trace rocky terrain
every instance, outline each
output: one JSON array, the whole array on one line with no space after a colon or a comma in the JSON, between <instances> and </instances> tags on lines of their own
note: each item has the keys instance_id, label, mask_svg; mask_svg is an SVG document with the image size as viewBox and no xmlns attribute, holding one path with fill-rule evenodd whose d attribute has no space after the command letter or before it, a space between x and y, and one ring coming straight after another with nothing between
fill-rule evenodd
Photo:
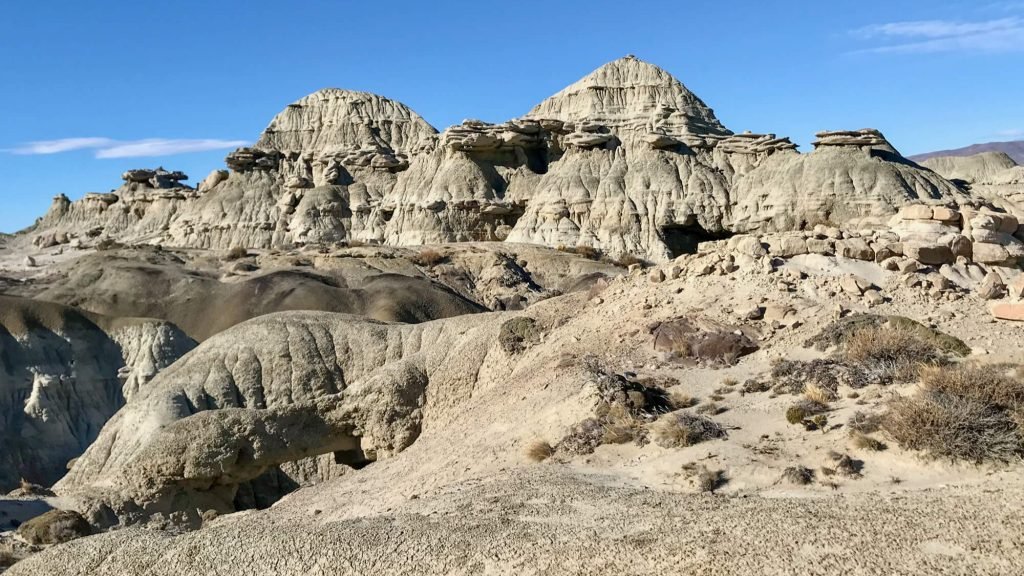
<instances>
[{"instance_id":1,"label":"rocky terrain","mask_svg":"<svg viewBox=\"0 0 1024 576\"><path fill-rule=\"evenodd\" d=\"M875 223L910 201L941 203L970 201L954 184L904 159L876 130L821 132L812 153L800 154L788 138L747 133L734 134L719 122L710 108L667 72L631 56L609 63L541 103L524 116L498 125L470 120L439 133L408 107L377 95L334 89L322 90L290 104L273 119L253 147L235 150L225 159L229 170L215 170L194 188L184 185L186 175L162 169L124 172L121 186L109 193L89 194L77 202L58 195L47 214L23 237L42 248L124 242L207 249L274 248L347 242L398 245L507 240L559 247L594 247L616 258L627 254L661 262L691 250L697 241L736 232L763 232L812 227L816 224Z\"/></svg>"},{"instance_id":2,"label":"rocky terrain","mask_svg":"<svg viewBox=\"0 0 1024 576\"><path fill-rule=\"evenodd\" d=\"M234 574L631 574L694 572L720 574L1018 574L1024 567L1024 373L1020 351L1024 341L1024 238L1021 167L1004 154L908 161L877 129L825 131L805 154L786 138L729 131L706 104L665 71L630 56L610 63L502 125L470 120L439 133L405 105L371 94L329 89L302 98L274 118L253 147L238 150L194 189L182 174L162 169L130 170L117 190L73 201L61 196L34 227L0 240L0 485L0 569L13 575Z\"/></svg>"}]
</instances>

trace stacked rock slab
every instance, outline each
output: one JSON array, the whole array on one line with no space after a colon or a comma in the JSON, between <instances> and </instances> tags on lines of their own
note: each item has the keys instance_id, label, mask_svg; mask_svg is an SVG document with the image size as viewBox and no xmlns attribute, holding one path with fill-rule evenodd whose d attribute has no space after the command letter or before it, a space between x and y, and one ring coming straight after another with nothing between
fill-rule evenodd
<instances>
[{"instance_id":1,"label":"stacked rock slab","mask_svg":"<svg viewBox=\"0 0 1024 576\"><path fill-rule=\"evenodd\" d=\"M966 194L942 177L901 158L878 130L820 133L814 153L800 154L789 139L770 134L734 134L717 119L712 109L663 69L628 56L605 65L541 103L522 118L495 125L470 119L439 134L405 105L373 94L334 89L322 90L297 101L276 116L253 146L233 151L225 160L231 172L215 171L194 190L180 184L183 174L154 169L126 172L124 186L107 194L92 194L74 203L61 195L31 233L41 245L74 239L86 244L108 237L123 242L151 242L177 246L224 249L236 246L259 248L352 241L405 245L476 240L506 240L567 247L590 246L617 257L627 253L659 261L692 249L696 242L736 232L765 232L810 229L817 223L858 225L887 218L908 202L961 203Z\"/></svg>"}]
</instances>

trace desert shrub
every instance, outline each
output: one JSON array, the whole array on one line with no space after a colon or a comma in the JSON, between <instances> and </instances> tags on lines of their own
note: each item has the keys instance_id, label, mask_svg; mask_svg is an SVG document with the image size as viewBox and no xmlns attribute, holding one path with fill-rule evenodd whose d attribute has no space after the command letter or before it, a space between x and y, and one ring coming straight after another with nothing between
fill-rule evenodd
<instances>
[{"instance_id":1,"label":"desert shrub","mask_svg":"<svg viewBox=\"0 0 1024 576\"><path fill-rule=\"evenodd\" d=\"M643 420L624 403L615 403L606 406L603 410L599 410L604 428L602 439L602 444L623 444L643 438L646 434Z\"/></svg>"},{"instance_id":2,"label":"desert shrub","mask_svg":"<svg viewBox=\"0 0 1024 576\"><path fill-rule=\"evenodd\" d=\"M740 394L745 395L749 393L755 393L766 392L772 388L771 383L766 380L748 379L743 384L740 389Z\"/></svg>"},{"instance_id":3,"label":"desert shrub","mask_svg":"<svg viewBox=\"0 0 1024 576\"><path fill-rule=\"evenodd\" d=\"M952 336L930 328L911 319L899 316L885 316L870 314L855 314L834 322L803 344L807 347L814 347L820 350L836 347L841 347L855 334L864 330L881 328L887 325L892 328L903 330L912 333L921 339L932 343L944 351L963 356L970 354L970 348L962 341Z\"/></svg>"},{"instance_id":4,"label":"desert shrub","mask_svg":"<svg viewBox=\"0 0 1024 576\"><path fill-rule=\"evenodd\" d=\"M830 459L835 463L835 471L845 476L855 478L861 476L861 472L864 462L852 458L848 455L832 451L829 455Z\"/></svg>"},{"instance_id":5,"label":"desert shrub","mask_svg":"<svg viewBox=\"0 0 1024 576\"><path fill-rule=\"evenodd\" d=\"M851 443L855 449L874 451L884 451L887 447L883 442L863 433L851 430L850 437Z\"/></svg>"},{"instance_id":6,"label":"desert shrub","mask_svg":"<svg viewBox=\"0 0 1024 576\"><path fill-rule=\"evenodd\" d=\"M815 474L813 470L801 465L786 468L783 472L782 476L782 480L792 484L801 485L805 485L809 484L814 480Z\"/></svg>"},{"instance_id":7,"label":"desert shrub","mask_svg":"<svg viewBox=\"0 0 1024 576\"><path fill-rule=\"evenodd\" d=\"M524 351L540 339L540 330L535 320L529 317L516 317L505 322L500 328L498 339L501 346L508 354L517 354Z\"/></svg>"},{"instance_id":8,"label":"desert shrub","mask_svg":"<svg viewBox=\"0 0 1024 576\"><path fill-rule=\"evenodd\" d=\"M695 413L703 415L718 415L728 410L715 402L708 402L697 407L694 411Z\"/></svg>"},{"instance_id":9,"label":"desert shrub","mask_svg":"<svg viewBox=\"0 0 1024 576\"><path fill-rule=\"evenodd\" d=\"M224 257L224 260L230 261L239 259L247 257L249 255L247 249L241 246L234 246L228 250Z\"/></svg>"},{"instance_id":10,"label":"desert shrub","mask_svg":"<svg viewBox=\"0 0 1024 576\"><path fill-rule=\"evenodd\" d=\"M816 403L825 405L837 399L837 394L815 383L806 383L803 392L806 399Z\"/></svg>"},{"instance_id":11,"label":"desert shrub","mask_svg":"<svg viewBox=\"0 0 1024 576\"><path fill-rule=\"evenodd\" d=\"M725 379L721 382L722 386L727 387L734 387L740 384L738 380L730 377Z\"/></svg>"},{"instance_id":12,"label":"desert shrub","mask_svg":"<svg viewBox=\"0 0 1024 576\"><path fill-rule=\"evenodd\" d=\"M554 455L555 449L546 441L539 440L530 443L527 447L525 452L528 459L535 462L540 462L545 460Z\"/></svg>"},{"instance_id":13,"label":"desert shrub","mask_svg":"<svg viewBox=\"0 0 1024 576\"><path fill-rule=\"evenodd\" d=\"M624 268L628 268L633 265L639 265L645 268L648 264L647 261L635 255L626 253L616 259L612 260L612 264Z\"/></svg>"},{"instance_id":14,"label":"desert shrub","mask_svg":"<svg viewBox=\"0 0 1024 576\"><path fill-rule=\"evenodd\" d=\"M427 267L433 267L445 261L447 257L435 249L429 248L424 248L415 256L411 259L416 265Z\"/></svg>"},{"instance_id":15,"label":"desert shrub","mask_svg":"<svg viewBox=\"0 0 1024 576\"><path fill-rule=\"evenodd\" d=\"M1005 367L976 365L965 365L945 367L924 367L920 372L922 386L933 391L965 397L1009 411L1014 411L1024 408L1024 381L1009 374Z\"/></svg>"},{"instance_id":16,"label":"desert shrub","mask_svg":"<svg viewBox=\"0 0 1024 576\"><path fill-rule=\"evenodd\" d=\"M1010 461L1024 455L1024 431L1021 427L1022 419L1024 384L996 368L965 365L922 370L922 388L914 396L893 400L882 420L882 429L904 448L923 451L932 456L980 463L984 461Z\"/></svg>"},{"instance_id":17,"label":"desert shrub","mask_svg":"<svg viewBox=\"0 0 1024 576\"><path fill-rule=\"evenodd\" d=\"M713 492L718 488L725 483L725 476L723 471L719 470L712 470L702 466L696 476L698 491L705 492Z\"/></svg>"},{"instance_id":18,"label":"desert shrub","mask_svg":"<svg viewBox=\"0 0 1024 576\"><path fill-rule=\"evenodd\" d=\"M59 544L93 533L90 525L81 515L74 511L54 509L21 524L17 531L18 535L31 544L40 545Z\"/></svg>"},{"instance_id":19,"label":"desert shrub","mask_svg":"<svg viewBox=\"0 0 1024 576\"><path fill-rule=\"evenodd\" d=\"M832 358L823 358L809 361L791 360L781 360L773 364L770 373L771 382L764 384L777 393L802 394L809 384L816 386L833 398L838 397L838 386L844 385L854 388L862 388L870 384L880 383L880 377L868 373L859 366Z\"/></svg>"},{"instance_id":20,"label":"desert shrub","mask_svg":"<svg viewBox=\"0 0 1024 576\"><path fill-rule=\"evenodd\" d=\"M678 391L672 391L669 396L669 401L673 409L676 410L693 407L699 403L698 399L688 394Z\"/></svg>"},{"instance_id":21,"label":"desert shrub","mask_svg":"<svg viewBox=\"0 0 1024 576\"><path fill-rule=\"evenodd\" d=\"M560 246L556 249L562 252L574 254L591 260L600 260L603 254L600 250L591 246L586 246L583 245L572 247Z\"/></svg>"},{"instance_id":22,"label":"desert shrub","mask_svg":"<svg viewBox=\"0 0 1024 576\"><path fill-rule=\"evenodd\" d=\"M882 419L881 415L877 414L869 414L863 411L856 411L847 422L847 427L852 431L864 434L869 434L878 431L881 425Z\"/></svg>"},{"instance_id":23,"label":"desert shrub","mask_svg":"<svg viewBox=\"0 0 1024 576\"><path fill-rule=\"evenodd\" d=\"M828 405L805 398L786 409L786 420L791 424L801 424L805 421L828 410Z\"/></svg>"},{"instance_id":24,"label":"desert shrub","mask_svg":"<svg viewBox=\"0 0 1024 576\"><path fill-rule=\"evenodd\" d=\"M605 433L605 425L600 419L591 417L575 424L563 438L556 444L555 451L575 455L584 455L593 453L596 448L604 443Z\"/></svg>"},{"instance_id":25,"label":"desert shrub","mask_svg":"<svg viewBox=\"0 0 1024 576\"><path fill-rule=\"evenodd\" d=\"M907 382L916 378L920 366L941 364L944 360L942 352L935 344L920 337L915 331L887 326L860 330L848 338L843 355L846 361L858 365L869 373L878 375L884 383L893 382Z\"/></svg>"},{"instance_id":26,"label":"desert shrub","mask_svg":"<svg viewBox=\"0 0 1024 576\"><path fill-rule=\"evenodd\" d=\"M346 244L350 248L357 248L364 247L367 245L364 241L356 239L349 239Z\"/></svg>"},{"instance_id":27,"label":"desert shrub","mask_svg":"<svg viewBox=\"0 0 1024 576\"><path fill-rule=\"evenodd\" d=\"M709 418L681 411L677 411L666 414L657 420L652 427L656 443L660 446L667 448L687 447L708 440L726 437L726 431L718 424Z\"/></svg>"}]
</instances>

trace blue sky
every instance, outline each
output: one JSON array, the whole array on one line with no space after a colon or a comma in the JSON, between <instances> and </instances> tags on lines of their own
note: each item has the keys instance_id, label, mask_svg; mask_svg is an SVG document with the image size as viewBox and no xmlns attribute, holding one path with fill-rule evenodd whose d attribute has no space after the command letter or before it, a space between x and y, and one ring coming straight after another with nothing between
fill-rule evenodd
<instances>
[{"instance_id":1,"label":"blue sky","mask_svg":"<svg viewBox=\"0 0 1024 576\"><path fill-rule=\"evenodd\" d=\"M239 143L253 141L272 116L289 103L316 89L331 86L376 92L408 104L439 129L467 118L501 121L523 114L539 101L606 62L630 53L666 68L712 106L727 128L788 135L806 148L816 130L878 127L906 154L1024 136L1024 1L848 0L728 1L519 0L515 2L392 0L386 3L315 0L270 1L112 0L97 2L35 0L6 3L0 30L0 232L20 229L45 212L53 195L63 192L72 198L117 187L123 169L160 166L187 171L194 183L222 164L224 154Z\"/></svg>"}]
</instances>

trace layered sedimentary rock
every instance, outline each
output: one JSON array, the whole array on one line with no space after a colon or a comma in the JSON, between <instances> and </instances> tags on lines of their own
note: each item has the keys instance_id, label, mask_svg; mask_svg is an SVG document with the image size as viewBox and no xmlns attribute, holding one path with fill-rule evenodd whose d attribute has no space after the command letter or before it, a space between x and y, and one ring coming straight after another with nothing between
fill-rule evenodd
<instances>
[{"instance_id":1,"label":"layered sedimentary rock","mask_svg":"<svg viewBox=\"0 0 1024 576\"><path fill-rule=\"evenodd\" d=\"M194 190L180 184L184 174L142 170L125 173L126 184L108 194L92 194L74 203L61 195L31 233L40 246L76 242L84 245L101 238L208 248L248 247L263 248L300 244L357 241L402 245L479 240L507 240L558 246L591 246L615 256L630 253L658 261L691 249L696 242L735 232L789 230L810 227L819 222L856 223L887 217L907 202L959 203L966 195L942 177L901 158L880 132L869 130L821 133L811 154L799 154L791 140L771 134L734 134L717 119L712 109L664 70L630 56L607 64L543 102L521 118L496 125L471 119L440 134L405 105L371 94L334 89L322 90L293 103L275 118L253 146L234 151L226 159L231 172L215 171Z\"/></svg>"},{"instance_id":2,"label":"layered sedimentary rock","mask_svg":"<svg viewBox=\"0 0 1024 576\"><path fill-rule=\"evenodd\" d=\"M68 462L82 453L93 441L106 421L122 406L146 387L156 374L191 349L196 344L173 325L165 322L137 319L119 319L84 313L57 304L0 296L0 435L3 439L3 448L0 452L0 491L6 491L17 485L20 478L48 486L64 475Z\"/></svg>"},{"instance_id":3,"label":"layered sedimentary rock","mask_svg":"<svg viewBox=\"0 0 1024 576\"><path fill-rule=\"evenodd\" d=\"M128 404L105 427L93 444L56 488L60 493L83 498L90 521L102 525L144 520L157 513L195 523L203 510L231 511L240 506L238 487L259 477L275 466L321 454L334 454L335 462L358 466L401 451L414 443L433 407L435 417L463 399L466 385L477 380L499 327L494 316L474 315L416 325L385 324L345 315L316 312L291 312L262 316L217 335L157 376L146 395Z\"/></svg>"}]
</instances>

